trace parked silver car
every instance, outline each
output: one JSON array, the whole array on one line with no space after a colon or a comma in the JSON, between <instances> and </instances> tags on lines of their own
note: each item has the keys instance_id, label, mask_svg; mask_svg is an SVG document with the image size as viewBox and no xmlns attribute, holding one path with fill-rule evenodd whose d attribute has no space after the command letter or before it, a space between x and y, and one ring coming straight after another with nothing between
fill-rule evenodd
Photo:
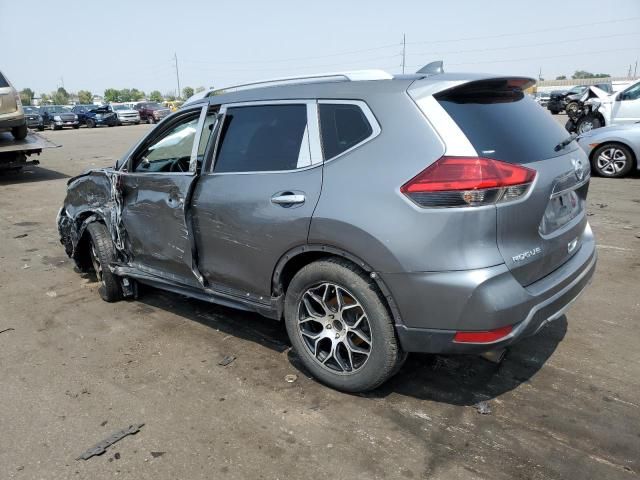
<instances>
[{"instance_id":1,"label":"parked silver car","mask_svg":"<svg viewBox=\"0 0 640 480\"><path fill-rule=\"evenodd\" d=\"M640 169L640 127L640 123L616 125L591 130L578 136L578 142L589 157L593 171L604 177L622 177L634 170Z\"/></svg>"},{"instance_id":2,"label":"parked silver car","mask_svg":"<svg viewBox=\"0 0 640 480\"><path fill-rule=\"evenodd\" d=\"M62 244L81 270L97 272L101 295L107 302L136 294L136 281L212 302L258 312L273 319L284 319L293 348L308 370L324 383L347 392L374 389L397 371L409 352L479 353L513 344L560 317L586 286L595 271L596 248L585 210L590 173L586 155L554 120L522 91L534 83L527 78L486 75L421 73L395 77L381 70L296 78L239 86L203 96L165 119L111 168L95 169L71 180L57 221Z\"/></svg>"},{"instance_id":3,"label":"parked silver car","mask_svg":"<svg viewBox=\"0 0 640 480\"><path fill-rule=\"evenodd\" d=\"M28 129L21 101L19 94L4 75L0 71L0 132L5 131L10 131L16 140L20 140L25 139L28 133Z\"/></svg>"}]
</instances>

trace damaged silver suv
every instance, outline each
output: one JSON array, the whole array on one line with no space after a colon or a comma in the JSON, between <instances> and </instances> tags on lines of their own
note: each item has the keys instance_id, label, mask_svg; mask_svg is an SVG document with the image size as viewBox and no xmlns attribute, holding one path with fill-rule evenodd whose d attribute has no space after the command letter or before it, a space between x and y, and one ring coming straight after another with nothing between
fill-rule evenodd
<instances>
[{"instance_id":1,"label":"damaged silver suv","mask_svg":"<svg viewBox=\"0 0 640 480\"><path fill-rule=\"evenodd\" d=\"M375 388L399 370L408 352L481 353L511 345L560 317L591 279L596 265L595 242L585 212L589 175L589 161L564 130L522 90L534 82L528 78L425 72L400 77L377 71L303 77L241 86L201 95L161 122L112 168L92 170L71 180L57 221L62 244L81 270L96 272L103 300L112 301L135 295L137 282L219 304L254 311L285 322L294 350L314 377L335 388L355 392Z\"/></svg>"}]
</instances>

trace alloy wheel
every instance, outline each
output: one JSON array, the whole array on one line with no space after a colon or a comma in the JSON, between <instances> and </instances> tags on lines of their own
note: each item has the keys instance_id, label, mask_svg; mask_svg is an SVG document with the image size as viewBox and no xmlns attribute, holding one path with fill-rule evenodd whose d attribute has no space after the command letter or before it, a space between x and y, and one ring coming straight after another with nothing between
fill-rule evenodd
<instances>
[{"instance_id":1,"label":"alloy wheel","mask_svg":"<svg viewBox=\"0 0 640 480\"><path fill-rule=\"evenodd\" d=\"M352 374L362 369L368 360L373 348L372 331L364 308L354 295L344 288L334 283L323 283L305 290L298 305L298 333L305 347L319 365L337 374Z\"/></svg>"},{"instance_id":2,"label":"alloy wheel","mask_svg":"<svg viewBox=\"0 0 640 480\"><path fill-rule=\"evenodd\" d=\"M598 169L603 173L609 175L616 175L624 169L628 160L625 152L618 148L611 147L602 151L599 155L596 162Z\"/></svg>"}]
</instances>

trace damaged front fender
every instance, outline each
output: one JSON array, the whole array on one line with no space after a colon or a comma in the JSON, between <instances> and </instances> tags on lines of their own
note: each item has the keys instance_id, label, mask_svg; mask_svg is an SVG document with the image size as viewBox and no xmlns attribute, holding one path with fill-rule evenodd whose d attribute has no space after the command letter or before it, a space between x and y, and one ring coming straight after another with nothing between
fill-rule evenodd
<instances>
[{"instance_id":1,"label":"damaged front fender","mask_svg":"<svg viewBox=\"0 0 640 480\"><path fill-rule=\"evenodd\" d=\"M127 260L127 253L125 247L125 232L121 221L122 207L122 196L119 181L119 173L111 169L98 169L92 170L69 181L65 201L57 216L57 226L61 242L68 256L75 260L77 265L80 266L80 258L85 230L90 223L97 221L104 223L110 233L115 247L122 260Z\"/></svg>"}]
</instances>

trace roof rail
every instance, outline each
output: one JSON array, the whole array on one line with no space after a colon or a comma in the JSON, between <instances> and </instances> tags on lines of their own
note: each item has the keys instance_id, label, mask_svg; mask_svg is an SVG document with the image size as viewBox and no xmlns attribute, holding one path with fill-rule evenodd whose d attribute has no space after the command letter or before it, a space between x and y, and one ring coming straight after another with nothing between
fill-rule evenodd
<instances>
[{"instance_id":1,"label":"roof rail","mask_svg":"<svg viewBox=\"0 0 640 480\"><path fill-rule=\"evenodd\" d=\"M385 80L392 79L394 76L383 70L360 70L356 71L313 74L298 76L283 77L274 79L270 79L231 86L211 91L209 95L243 90L262 87L298 84L315 83L331 81L356 81L379 80Z\"/></svg>"}]
</instances>

